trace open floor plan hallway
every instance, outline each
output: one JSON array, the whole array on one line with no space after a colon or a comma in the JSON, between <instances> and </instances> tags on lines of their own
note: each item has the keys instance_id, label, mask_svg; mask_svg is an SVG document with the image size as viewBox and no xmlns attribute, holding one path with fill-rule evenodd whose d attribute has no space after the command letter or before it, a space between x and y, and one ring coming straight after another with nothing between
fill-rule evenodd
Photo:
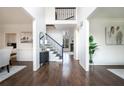
<instances>
[{"instance_id":1,"label":"open floor plan hallway","mask_svg":"<svg viewBox=\"0 0 124 93\"><path fill-rule=\"evenodd\" d=\"M7 85L11 86L20 85L35 85L52 86L56 86L54 85L61 86L77 86L84 85L82 86L89 85L124 85L124 80L115 75L105 69L110 68L124 68L124 66L97 66L91 67L90 72L85 72L83 68L80 65L78 61L74 60L72 54L71 56L66 53L64 55L64 59L63 64L55 62L50 62L41 67L38 71L34 72L33 73L32 66L31 62L18 62L18 65L26 65L27 67L21 71L17 73L11 77L0 83L0 85Z\"/></svg>"}]
</instances>

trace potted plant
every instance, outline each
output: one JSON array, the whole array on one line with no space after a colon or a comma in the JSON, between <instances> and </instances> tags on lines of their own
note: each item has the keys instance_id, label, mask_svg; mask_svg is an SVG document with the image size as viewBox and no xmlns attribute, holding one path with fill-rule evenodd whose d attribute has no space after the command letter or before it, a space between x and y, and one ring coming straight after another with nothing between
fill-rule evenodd
<instances>
[{"instance_id":1,"label":"potted plant","mask_svg":"<svg viewBox=\"0 0 124 93\"><path fill-rule=\"evenodd\" d=\"M97 43L94 43L94 39L92 35L90 35L89 38L89 58L90 56L89 61L91 63L93 63L93 54L94 54L97 47Z\"/></svg>"}]
</instances>

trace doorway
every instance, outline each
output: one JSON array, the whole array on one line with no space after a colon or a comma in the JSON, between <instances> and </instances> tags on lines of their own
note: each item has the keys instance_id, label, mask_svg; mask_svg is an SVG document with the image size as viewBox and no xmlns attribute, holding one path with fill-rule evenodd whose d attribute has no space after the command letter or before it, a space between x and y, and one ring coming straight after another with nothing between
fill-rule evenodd
<instances>
[{"instance_id":1,"label":"doorway","mask_svg":"<svg viewBox=\"0 0 124 93\"><path fill-rule=\"evenodd\" d=\"M12 52L10 56L10 65L16 64L17 58L17 38L16 33L5 33L5 47L12 47L12 49L13 47Z\"/></svg>"},{"instance_id":2,"label":"doorway","mask_svg":"<svg viewBox=\"0 0 124 93\"><path fill-rule=\"evenodd\" d=\"M12 48L15 49L16 49L17 45L16 33L6 33L5 36L5 47L10 46L14 47Z\"/></svg>"},{"instance_id":3,"label":"doorway","mask_svg":"<svg viewBox=\"0 0 124 93\"><path fill-rule=\"evenodd\" d=\"M64 53L65 52L73 55L74 49L74 35L73 31L69 32L71 31L64 31L63 40Z\"/></svg>"}]
</instances>

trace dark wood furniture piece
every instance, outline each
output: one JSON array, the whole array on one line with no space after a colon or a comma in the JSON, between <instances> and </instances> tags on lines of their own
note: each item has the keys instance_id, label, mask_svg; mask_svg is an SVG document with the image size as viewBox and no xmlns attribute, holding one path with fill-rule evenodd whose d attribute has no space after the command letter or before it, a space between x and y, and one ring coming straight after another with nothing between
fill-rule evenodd
<instances>
[{"instance_id":1,"label":"dark wood furniture piece","mask_svg":"<svg viewBox=\"0 0 124 93\"><path fill-rule=\"evenodd\" d=\"M17 60L16 62L16 53L11 53L10 58L10 65L16 64Z\"/></svg>"},{"instance_id":2,"label":"dark wood furniture piece","mask_svg":"<svg viewBox=\"0 0 124 93\"><path fill-rule=\"evenodd\" d=\"M70 51L73 52L74 50L74 44L72 42L70 45Z\"/></svg>"},{"instance_id":3,"label":"dark wood furniture piece","mask_svg":"<svg viewBox=\"0 0 124 93\"><path fill-rule=\"evenodd\" d=\"M7 43L7 46L13 46L11 47L16 48L16 43Z\"/></svg>"},{"instance_id":4,"label":"dark wood furniture piece","mask_svg":"<svg viewBox=\"0 0 124 93\"><path fill-rule=\"evenodd\" d=\"M40 52L40 64L43 64L41 63L46 64L44 63L49 62L49 51L42 51L44 52Z\"/></svg>"}]
</instances>

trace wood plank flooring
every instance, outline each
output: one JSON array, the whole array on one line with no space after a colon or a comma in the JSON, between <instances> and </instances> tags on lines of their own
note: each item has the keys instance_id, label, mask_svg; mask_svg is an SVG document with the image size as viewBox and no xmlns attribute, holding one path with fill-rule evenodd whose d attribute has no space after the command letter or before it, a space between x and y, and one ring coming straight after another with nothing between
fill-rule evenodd
<instances>
[{"instance_id":1,"label":"wood plank flooring","mask_svg":"<svg viewBox=\"0 0 124 93\"><path fill-rule=\"evenodd\" d=\"M72 56L67 55L69 54L64 54L64 60L63 64L58 63L54 62L50 62L49 64L46 64L39 69L38 71L34 72L32 69L32 62L17 62L18 65L27 65L27 68L26 68L21 71L17 73L11 77L0 83L0 86L90 86L88 85L95 86L107 86L111 85L113 86L124 85L124 80L115 75L105 69L110 68L124 68L124 66L99 66L89 67L91 68L89 72L85 72L83 68L79 65L79 62L73 59Z\"/></svg>"}]
</instances>

